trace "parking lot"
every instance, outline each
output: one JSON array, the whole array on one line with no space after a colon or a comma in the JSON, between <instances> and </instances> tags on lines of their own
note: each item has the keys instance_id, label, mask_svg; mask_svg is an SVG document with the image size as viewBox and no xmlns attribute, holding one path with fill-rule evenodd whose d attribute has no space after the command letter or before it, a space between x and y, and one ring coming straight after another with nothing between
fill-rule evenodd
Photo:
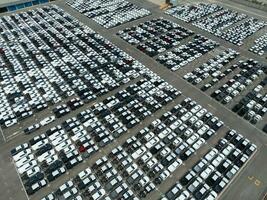
<instances>
[{"instance_id":1,"label":"parking lot","mask_svg":"<svg viewBox=\"0 0 267 200\"><path fill-rule=\"evenodd\" d=\"M244 40L246 48L240 47L195 26L165 14L156 5L133 0L129 2L152 13L145 17L108 29L60 1L55 3L58 7L52 6L11 19L21 23L21 27L11 28L15 23L4 22L6 28L15 33L23 27L29 32L29 27L39 33L28 39L26 31L20 37L26 40L39 39L32 47L24 47L19 40L14 46L10 43L2 49L10 49L10 54L4 59L5 65L1 71L2 84L6 86L1 93L8 103L7 119L2 117L1 164L1 179L4 184L0 191L9 199L41 199L46 196L50 198L97 199L173 199L179 196L194 199L208 198L213 199L252 199L262 199L266 190L266 134L261 130L266 123L265 107L266 85L266 62L264 56L250 52L246 40L258 37L254 35ZM182 53L187 62L179 66L166 66L163 56L172 56L174 63ZM133 31L142 29L141 36L136 35L137 41L129 38ZM19 57L27 56L30 51L35 53L24 63ZM187 180L184 175L189 172L193 173L194 179ZM5 31L2 37L5 41L13 40ZM218 90L223 93L222 98L211 95ZM163 30L160 35L145 26ZM232 21L228 20L221 25L232 27ZM193 46L198 46L185 55L184 51ZM9 68L5 66L15 66L9 60L16 63L17 68ZM27 87L34 89L23 93ZM153 40L156 34L161 40ZM212 65L211 70L202 71ZM30 63L41 62L39 66ZM40 48L33 49L38 43ZM192 54L198 55L193 60ZM240 108L235 112L234 107ZM133 26L138 28L129 30ZM37 21L43 26L38 26Z\"/></svg>"}]
</instances>

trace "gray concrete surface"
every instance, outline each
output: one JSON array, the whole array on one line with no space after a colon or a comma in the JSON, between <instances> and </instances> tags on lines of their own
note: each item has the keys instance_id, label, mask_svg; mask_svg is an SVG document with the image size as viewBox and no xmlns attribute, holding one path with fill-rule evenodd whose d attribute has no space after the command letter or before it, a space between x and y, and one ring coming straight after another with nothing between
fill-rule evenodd
<instances>
[{"instance_id":1,"label":"gray concrete surface","mask_svg":"<svg viewBox=\"0 0 267 200\"><path fill-rule=\"evenodd\" d=\"M31 0L0 0L0 8L2 7L11 6L9 5L14 5L18 4L33 1Z\"/></svg>"},{"instance_id":2,"label":"gray concrete surface","mask_svg":"<svg viewBox=\"0 0 267 200\"><path fill-rule=\"evenodd\" d=\"M255 0L233 0L237 3L246 5L246 6L255 8L260 10L267 11L267 1L265 0L259 0L256 2L253 1Z\"/></svg>"},{"instance_id":3,"label":"gray concrete surface","mask_svg":"<svg viewBox=\"0 0 267 200\"><path fill-rule=\"evenodd\" d=\"M155 4L160 5L161 5L165 3L165 0L147 0Z\"/></svg>"}]
</instances>

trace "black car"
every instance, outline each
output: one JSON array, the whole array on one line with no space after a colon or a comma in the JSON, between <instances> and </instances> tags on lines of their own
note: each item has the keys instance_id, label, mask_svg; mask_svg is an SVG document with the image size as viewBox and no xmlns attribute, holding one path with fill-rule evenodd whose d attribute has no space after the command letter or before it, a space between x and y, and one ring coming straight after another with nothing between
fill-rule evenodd
<instances>
[{"instance_id":1,"label":"black car","mask_svg":"<svg viewBox=\"0 0 267 200\"><path fill-rule=\"evenodd\" d=\"M51 173L55 170L59 168L63 165L63 162L59 160L57 160L54 162L49 166L48 167L45 172L46 173Z\"/></svg>"},{"instance_id":2,"label":"black car","mask_svg":"<svg viewBox=\"0 0 267 200\"><path fill-rule=\"evenodd\" d=\"M26 183L23 185L28 186L29 186L29 187L35 183L43 179L44 178L44 174L40 172L37 173L28 179Z\"/></svg>"},{"instance_id":3,"label":"black car","mask_svg":"<svg viewBox=\"0 0 267 200\"><path fill-rule=\"evenodd\" d=\"M185 151L185 152L180 155L180 159L183 161L187 160L194 152L190 147L189 149Z\"/></svg>"},{"instance_id":4,"label":"black car","mask_svg":"<svg viewBox=\"0 0 267 200\"><path fill-rule=\"evenodd\" d=\"M201 87L202 92L203 91L206 91L213 85L209 84L205 84L205 85Z\"/></svg>"},{"instance_id":5,"label":"black car","mask_svg":"<svg viewBox=\"0 0 267 200\"><path fill-rule=\"evenodd\" d=\"M202 186L197 188L194 192L193 194L196 199L197 200L203 199L208 195L209 191L209 188L206 184Z\"/></svg>"},{"instance_id":6,"label":"black car","mask_svg":"<svg viewBox=\"0 0 267 200\"><path fill-rule=\"evenodd\" d=\"M262 130L266 133L267 133L267 125L266 123Z\"/></svg>"},{"instance_id":7,"label":"black car","mask_svg":"<svg viewBox=\"0 0 267 200\"><path fill-rule=\"evenodd\" d=\"M222 179L222 177L220 173L216 171L214 172L212 172L206 180L206 183L211 187L213 187L217 185Z\"/></svg>"},{"instance_id":8,"label":"black car","mask_svg":"<svg viewBox=\"0 0 267 200\"><path fill-rule=\"evenodd\" d=\"M216 144L215 148L219 150L220 151L226 147L228 143L227 142L226 140L222 139L221 138L217 144Z\"/></svg>"},{"instance_id":9,"label":"black car","mask_svg":"<svg viewBox=\"0 0 267 200\"><path fill-rule=\"evenodd\" d=\"M47 144L45 145L38 150L35 154L35 156L39 156L48 151L52 149L52 145L51 144Z\"/></svg>"},{"instance_id":10,"label":"black car","mask_svg":"<svg viewBox=\"0 0 267 200\"><path fill-rule=\"evenodd\" d=\"M35 124L37 125L34 125L25 129L24 130L25 135L26 134L30 134L34 132L36 130L40 128L39 124Z\"/></svg>"},{"instance_id":11,"label":"black car","mask_svg":"<svg viewBox=\"0 0 267 200\"><path fill-rule=\"evenodd\" d=\"M42 134L40 135L35 137L30 140L29 141L29 142L31 146L44 139L48 137L44 134Z\"/></svg>"},{"instance_id":12,"label":"black car","mask_svg":"<svg viewBox=\"0 0 267 200\"><path fill-rule=\"evenodd\" d=\"M189 171L191 172L186 173L180 180L181 185L184 186L188 185L188 183L193 181L196 177L196 173L193 171Z\"/></svg>"},{"instance_id":13,"label":"black car","mask_svg":"<svg viewBox=\"0 0 267 200\"><path fill-rule=\"evenodd\" d=\"M240 103L239 103L235 105L232 109L233 112L237 112L244 106Z\"/></svg>"}]
</instances>

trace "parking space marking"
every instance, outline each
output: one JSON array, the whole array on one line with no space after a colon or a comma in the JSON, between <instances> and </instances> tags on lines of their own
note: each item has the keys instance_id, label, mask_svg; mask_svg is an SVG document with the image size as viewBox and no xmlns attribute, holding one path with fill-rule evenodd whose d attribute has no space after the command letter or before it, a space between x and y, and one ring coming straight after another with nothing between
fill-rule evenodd
<instances>
[{"instance_id":1,"label":"parking space marking","mask_svg":"<svg viewBox=\"0 0 267 200\"><path fill-rule=\"evenodd\" d=\"M256 179L254 183L256 186L260 186L261 185L261 181L257 179L257 181Z\"/></svg>"},{"instance_id":2,"label":"parking space marking","mask_svg":"<svg viewBox=\"0 0 267 200\"><path fill-rule=\"evenodd\" d=\"M210 104L208 104L209 107L216 111L217 109L213 106Z\"/></svg>"},{"instance_id":3,"label":"parking space marking","mask_svg":"<svg viewBox=\"0 0 267 200\"><path fill-rule=\"evenodd\" d=\"M248 176L248 179L252 182L254 182L252 183L258 187L262 184L262 181L257 178L253 176Z\"/></svg>"},{"instance_id":4,"label":"parking space marking","mask_svg":"<svg viewBox=\"0 0 267 200\"><path fill-rule=\"evenodd\" d=\"M22 190L23 190L26 196L27 200L31 200L30 199L27 193L24 185L19 173L18 172L17 168L16 167L14 162L12 161L13 164L17 174L19 178L19 180L22 186Z\"/></svg>"},{"instance_id":5,"label":"parking space marking","mask_svg":"<svg viewBox=\"0 0 267 200\"><path fill-rule=\"evenodd\" d=\"M245 165L242 166L237 173L230 181L226 186L217 197L217 199L221 199L219 198L224 194L226 190L228 190L230 186L241 174L242 173L244 172L244 168L247 167L247 166L258 152L258 149L255 150L255 151L249 158L246 162Z\"/></svg>"},{"instance_id":6,"label":"parking space marking","mask_svg":"<svg viewBox=\"0 0 267 200\"><path fill-rule=\"evenodd\" d=\"M0 125L0 131L4 140L4 142L6 142L6 138L5 137L2 129Z\"/></svg>"},{"instance_id":7,"label":"parking space marking","mask_svg":"<svg viewBox=\"0 0 267 200\"><path fill-rule=\"evenodd\" d=\"M17 137L17 136L22 134L24 132L20 131L17 131L12 134L8 136L7 137L7 141L9 141L14 138Z\"/></svg>"},{"instance_id":8,"label":"parking space marking","mask_svg":"<svg viewBox=\"0 0 267 200\"><path fill-rule=\"evenodd\" d=\"M267 194L266 192L262 199L263 200L267 200Z\"/></svg>"}]
</instances>

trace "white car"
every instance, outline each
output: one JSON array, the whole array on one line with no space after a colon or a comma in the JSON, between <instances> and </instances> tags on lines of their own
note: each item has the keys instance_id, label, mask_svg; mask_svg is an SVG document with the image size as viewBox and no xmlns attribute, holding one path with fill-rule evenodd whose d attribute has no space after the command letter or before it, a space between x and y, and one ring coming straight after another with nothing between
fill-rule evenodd
<instances>
[{"instance_id":1,"label":"white car","mask_svg":"<svg viewBox=\"0 0 267 200\"><path fill-rule=\"evenodd\" d=\"M225 155L221 153L217 155L211 163L214 167L216 167L225 159Z\"/></svg>"},{"instance_id":2,"label":"white car","mask_svg":"<svg viewBox=\"0 0 267 200\"><path fill-rule=\"evenodd\" d=\"M16 155L18 153L23 150L27 149L29 146L29 144L27 143L23 143L25 144L22 144L18 146L11 150L11 152L12 156Z\"/></svg>"},{"instance_id":3,"label":"white car","mask_svg":"<svg viewBox=\"0 0 267 200\"><path fill-rule=\"evenodd\" d=\"M199 105L197 105L191 109L191 113L195 114L196 113L203 107Z\"/></svg>"},{"instance_id":4,"label":"white car","mask_svg":"<svg viewBox=\"0 0 267 200\"><path fill-rule=\"evenodd\" d=\"M170 176L170 172L166 170L162 171L164 172L161 172L159 176L160 176L162 180L164 180Z\"/></svg>"},{"instance_id":5,"label":"white car","mask_svg":"<svg viewBox=\"0 0 267 200\"><path fill-rule=\"evenodd\" d=\"M55 200L55 197L52 193L48 195L41 199L42 200ZM79 199L77 200L81 200L83 199Z\"/></svg>"},{"instance_id":6,"label":"white car","mask_svg":"<svg viewBox=\"0 0 267 200\"><path fill-rule=\"evenodd\" d=\"M154 146L160 141L158 137L156 136L155 135L152 139L145 144L146 148L150 149L151 148Z\"/></svg>"},{"instance_id":7,"label":"white car","mask_svg":"<svg viewBox=\"0 0 267 200\"><path fill-rule=\"evenodd\" d=\"M133 159L137 159L138 158L145 153L147 149L145 149L147 148L143 146L138 149L133 153L132 154Z\"/></svg>"},{"instance_id":8,"label":"white car","mask_svg":"<svg viewBox=\"0 0 267 200\"><path fill-rule=\"evenodd\" d=\"M40 163L47 159L55 154L55 151L56 150L52 149L48 151L43 154L36 159L38 159L38 163L39 161Z\"/></svg>"},{"instance_id":9,"label":"white car","mask_svg":"<svg viewBox=\"0 0 267 200\"><path fill-rule=\"evenodd\" d=\"M88 136L86 131L84 130L81 131L77 133L73 136L71 137L72 141L76 142L77 141L81 139L83 137Z\"/></svg>"},{"instance_id":10,"label":"white car","mask_svg":"<svg viewBox=\"0 0 267 200\"><path fill-rule=\"evenodd\" d=\"M67 154L75 150L76 149L74 145L72 144L68 146L66 146L61 150L64 151L65 154ZM84 144L84 146L85 146L85 145Z\"/></svg>"},{"instance_id":11,"label":"white car","mask_svg":"<svg viewBox=\"0 0 267 200\"><path fill-rule=\"evenodd\" d=\"M189 198L190 197L190 193L186 190L182 192L176 199L177 200L185 200Z\"/></svg>"},{"instance_id":12,"label":"white car","mask_svg":"<svg viewBox=\"0 0 267 200\"><path fill-rule=\"evenodd\" d=\"M215 191L211 191L207 197L206 196L205 200L215 200L217 197L218 196L216 192Z\"/></svg>"},{"instance_id":13,"label":"white car","mask_svg":"<svg viewBox=\"0 0 267 200\"><path fill-rule=\"evenodd\" d=\"M231 167L231 170L226 173L226 176L228 180L232 179L238 171L239 170L239 166L238 168L235 164L232 169Z\"/></svg>"},{"instance_id":14,"label":"white car","mask_svg":"<svg viewBox=\"0 0 267 200\"><path fill-rule=\"evenodd\" d=\"M171 173L175 171L182 163L182 160L180 159L178 159L172 163L168 168L168 171Z\"/></svg>"},{"instance_id":15,"label":"white car","mask_svg":"<svg viewBox=\"0 0 267 200\"><path fill-rule=\"evenodd\" d=\"M31 177L37 173L41 171L40 167L37 166L32 168L26 172L27 177Z\"/></svg>"},{"instance_id":16,"label":"white car","mask_svg":"<svg viewBox=\"0 0 267 200\"><path fill-rule=\"evenodd\" d=\"M193 144L192 148L195 150L198 150L205 142L206 141L202 138L200 138Z\"/></svg>"},{"instance_id":17,"label":"white car","mask_svg":"<svg viewBox=\"0 0 267 200\"><path fill-rule=\"evenodd\" d=\"M62 150L71 145L71 143L70 139L67 140L61 143L55 147L55 150L58 152Z\"/></svg>"},{"instance_id":18,"label":"white car","mask_svg":"<svg viewBox=\"0 0 267 200\"><path fill-rule=\"evenodd\" d=\"M212 149L206 154L204 158L208 161L211 161L215 156L216 155L218 154L218 150L214 148Z\"/></svg>"},{"instance_id":19,"label":"white car","mask_svg":"<svg viewBox=\"0 0 267 200\"><path fill-rule=\"evenodd\" d=\"M31 169L36 166L37 166L37 162L34 160L32 160L32 161L26 164L19 168L18 169L18 173L21 174L22 174L27 171Z\"/></svg>"},{"instance_id":20,"label":"white car","mask_svg":"<svg viewBox=\"0 0 267 200\"><path fill-rule=\"evenodd\" d=\"M225 154L223 155L227 156L231 153L234 148L235 148L233 144L228 144L228 146L227 147L223 149L222 154Z\"/></svg>"},{"instance_id":21,"label":"white car","mask_svg":"<svg viewBox=\"0 0 267 200\"><path fill-rule=\"evenodd\" d=\"M95 200L97 200L101 198L101 197L105 195L105 193L106 193L104 189L100 189L100 190L96 192L92 195L92 199Z\"/></svg>"},{"instance_id":22,"label":"white car","mask_svg":"<svg viewBox=\"0 0 267 200\"><path fill-rule=\"evenodd\" d=\"M181 119L184 123L186 121L191 117L192 117L193 114L190 112L188 112L184 114L181 118Z\"/></svg>"},{"instance_id":23,"label":"white car","mask_svg":"<svg viewBox=\"0 0 267 200\"><path fill-rule=\"evenodd\" d=\"M210 165L202 172L201 172L200 176L203 180L207 179L207 178L215 169L215 167L211 165Z\"/></svg>"},{"instance_id":24,"label":"white car","mask_svg":"<svg viewBox=\"0 0 267 200\"><path fill-rule=\"evenodd\" d=\"M179 137L177 137L173 140L172 145L174 145L176 147L184 141Z\"/></svg>"},{"instance_id":25,"label":"white car","mask_svg":"<svg viewBox=\"0 0 267 200\"><path fill-rule=\"evenodd\" d=\"M70 180L64 183L64 184L60 186L58 190L63 193L63 192L69 188L73 187L74 185L73 181Z\"/></svg>"},{"instance_id":26,"label":"white car","mask_svg":"<svg viewBox=\"0 0 267 200\"><path fill-rule=\"evenodd\" d=\"M16 124L18 122L17 119L10 119L12 120L5 121L4 125L6 126L4 127L8 127L7 128L11 126Z\"/></svg>"},{"instance_id":27,"label":"white car","mask_svg":"<svg viewBox=\"0 0 267 200\"><path fill-rule=\"evenodd\" d=\"M186 141L187 144L192 145L199 137L199 135L195 133L196 134L191 135Z\"/></svg>"},{"instance_id":28,"label":"white car","mask_svg":"<svg viewBox=\"0 0 267 200\"><path fill-rule=\"evenodd\" d=\"M32 149L35 151L43 146L48 143L48 139L44 139L40 141L33 145L32 144Z\"/></svg>"},{"instance_id":29,"label":"white car","mask_svg":"<svg viewBox=\"0 0 267 200\"><path fill-rule=\"evenodd\" d=\"M33 154L29 154L29 155L24 157L21 159L17 161L16 160L16 164L15 162L17 168L19 168L26 164L34 159L34 158Z\"/></svg>"},{"instance_id":30,"label":"white car","mask_svg":"<svg viewBox=\"0 0 267 200\"><path fill-rule=\"evenodd\" d=\"M56 119L55 116L49 116L51 117L47 117L40 121L40 125L43 126L44 126L52 122Z\"/></svg>"},{"instance_id":31,"label":"white car","mask_svg":"<svg viewBox=\"0 0 267 200\"><path fill-rule=\"evenodd\" d=\"M73 187L73 188L69 190L65 193L63 195L64 199L68 199L72 197L74 195L78 193L78 192L77 188Z\"/></svg>"},{"instance_id":32,"label":"white car","mask_svg":"<svg viewBox=\"0 0 267 200\"><path fill-rule=\"evenodd\" d=\"M81 171L78 175L78 176L82 181L84 179L92 173L90 168L86 168L85 170Z\"/></svg>"},{"instance_id":33,"label":"white car","mask_svg":"<svg viewBox=\"0 0 267 200\"><path fill-rule=\"evenodd\" d=\"M40 124L35 124L33 125L32 125L25 129L24 132L27 134L29 134L36 130L40 128Z\"/></svg>"},{"instance_id":34,"label":"white car","mask_svg":"<svg viewBox=\"0 0 267 200\"><path fill-rule=\"evenodd\" d=\"M206 133L209 129L209 126L208 125L204 125L196 132L201 136ZM211 129L210 129L210 130L214 131Z\"/></svg>"},{"instance_id":35,"label":"white car","mask_svg":"<svg viewBox=\"0 0 267 200\"><path fill-rule=\"evenodd\" d=\"M147 165L150 169L151 168L157 163L157 159L153 157L153 158L149 160L146 164L146 167Z\"/></svg>"},{"instance_id":36,"label":"white car","mask_svg":"<svg viewBox=\"0 0 267 200\"><path fill-rule=\"evenodd\" d=\"M64 134L65 133L64 130L61 129L61 130L56 131L56 132L49 136L49 140L52 141L53 141L57 138Z\"/></svg>"},{"instance_id":37,"label":"white car","mask_svg":"<svg viewBox=\"0 0 267 200\"><path fill-rule=\"evenodd\" d=\"M182 121L180 120L175 121L172 125L171 123L170 127L173 131L174 130L182 124Z\"/></svg>"},{"instance_id":38,"label":"white car","mask_svg":"<svg viewBox=\"0 0 267 200\"><path fill-rule=\"evenodd\" d=\"M199 118L201 118L206 112L207 114L207 110L203 108L204 109L202 109L196 113L196 116Z\"/></svg>"},{"instance_id":39,"label":"white car","mask_svg":"<svg viewBox=\"0 0 267 200\"><path fill-rule=\"evenodd\" d=\"M44 179L32 185L30 188L32 191L29 193L34 193L35 192L46 185L47 185L47 181Z\"/></svg>"},{"instance_id":40,"label":"white car","mask_svg":"<svg viewBox=\"0 0 267 200\"><path fill-rule=\"evenodd\" d=\"M136 164L134 163L131 165L130 165L125 169L128 174L130 175L131 174L138 168Z\"/></svg>"},{"instance_id":41,"label":"white car","mask_svg":"<svg viewBox=\"0 0 267 200\"><path fill-rule=\"evenodd\" d=\"M67 140L68 138L67 134L65 134L61 136L56 138L53 140L51 141L53 142L51 142L53 146L56 146L63 142Z\"/></svg>"},{"instance_id":42,"label":"white car","mask_svg":"<svg viewBox=\"0 0 267 200\"><path fill-rule=\"evenodd\" d=\"M31 153L31 149L27 149L25 150L20 152L13 156L13 159L15 162L30 154Z\"/></svg>"}]
</instances>

